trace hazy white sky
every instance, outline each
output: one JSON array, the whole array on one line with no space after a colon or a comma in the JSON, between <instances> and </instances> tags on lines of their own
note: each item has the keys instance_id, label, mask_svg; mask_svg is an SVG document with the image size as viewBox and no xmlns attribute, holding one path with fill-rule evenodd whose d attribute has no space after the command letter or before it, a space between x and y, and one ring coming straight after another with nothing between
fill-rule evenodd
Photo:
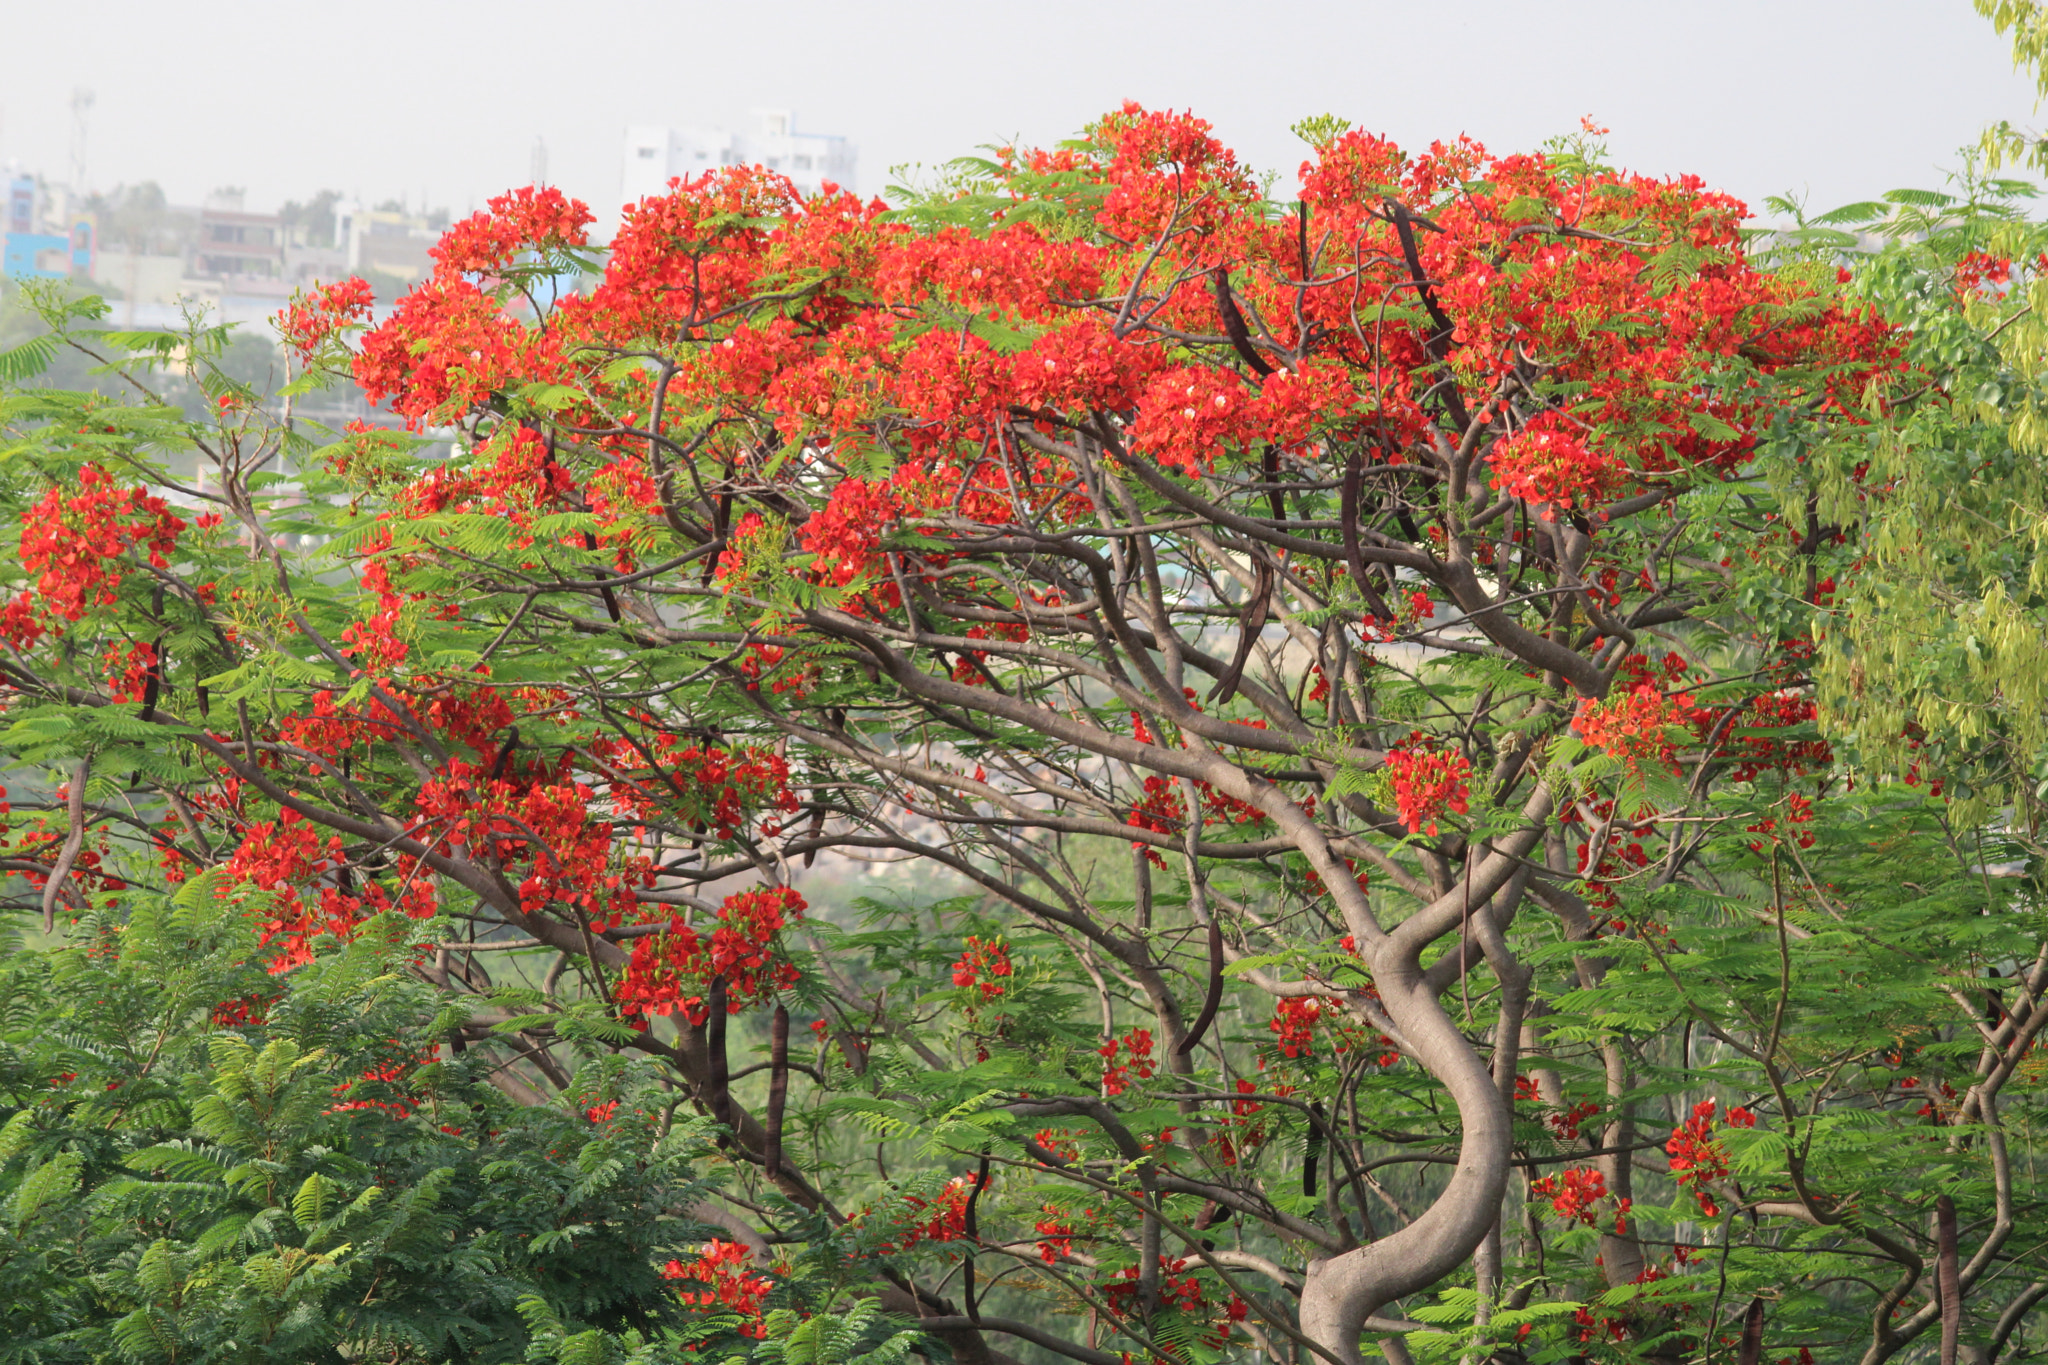
<instances>
[{"instance_id":1,"label":"hazy white sky","mask_svg":"<svg viewBox=\"0 0 2048 1365\"><path fill-rule=\"evenodd\" d=\"M9 0L0 34L0 156L61 180L69 168L72 89L93 89L87 163L91 188L155 178L180 203L223 185L245 185L253 208L332 187L373 200L400 196L464 211L527 177L535 136L546 140L551 179L608 215L619 195L621 133L627 123L740 124L755 105L792 107L800 130L845 133L859 142L859 190L880 192L892 163L937 162L995 140L1054 141L1125 98L1202 113L1251 164L1292 174L1304 151L1287 127L1304 115L1331 112L1412 146L1467 131L1498 151L1528 148L1590 113L1612 128L1611 148L1629 168L1663 175L1687 170L1752 201L1790 188L1821 208L1901 185L1932 185L1990 118L2035 121L2031 86L2012 73L2005 45L1963 0L1238 0L1017 0L1004 4L924 0L616 0L582 6L553 0L268 0L104 0L92 5Z\"/></svg>"}]
</instances>

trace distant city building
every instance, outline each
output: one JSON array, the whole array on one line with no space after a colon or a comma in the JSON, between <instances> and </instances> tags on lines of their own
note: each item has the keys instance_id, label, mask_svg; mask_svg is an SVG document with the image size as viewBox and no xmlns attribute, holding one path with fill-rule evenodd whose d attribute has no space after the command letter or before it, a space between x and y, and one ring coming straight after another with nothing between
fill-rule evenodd
<instances>
[{"instance_id":1,"label":"distant city building","mask_svg":"<svg viewBox=\"0 0 2048 1365\"><path fill-rule=\"evenodd\" d=\"M88 196L10 163L0 163L0 279L73 279L103 295L119 325L175 328L194 309L219 322L262 327L297 290L362 274L372 284L383 307L432 272L431 250L448 224L447 212L415 213L394 202L368 208L326 192L276 213L251 212L240 189L217 190L198 205L171 205L153 181Z\"/></svg>"},{"instance_id":2,"label":"distant city building","mask_svg":"<svg viewBox=\"0 0 2048 1365\"><path fill-rule=\"evenodd\" d=\"M448 223L445 214L412 213L394 208L365 209L361 204L347 203L336 207L336 238L344 255L345 274L381 275L408 286L430 275L433 264L429 253Z\"/></svg>"},{"instance_id":3,"label":"distant city building","mask_svg":"<svg viewBox=\"0 0 2048 1365\"><path fill-rule=\"evenodd\" d=\"M0 257L0 273L12 279L89 277L93 261L93 235L91 222L80 222L67 234L45 233L7 233Z\"/></svg>"},{"instance_id":4,"label":"distant city building","mask_svg":"<svg viewBox=\"0 0 2048 1365\"><path fill-rule=\"evenodd\" d=\"M116 242L115 248L99 252L90 273L93 283L104 291L123 325L176 326L186 305L197 306L223 322L259 323L278 311L297 283L291 262L292 237L281 215L249 212L242 191L229 189L210 194L198 207L163 205L156 229L139 240Z\"/></svg>"},{"instance_id":5,"label":"distant city building","mask_svg":"<svg viewBox=\"0 0 2048 1365\"><path fill-rule=\"evenodd\" d=\"M10 279L89 277L93 269L97 244L94 224L89 217L69 215L62 203L55 203L35 177L11 171L6 177L5 232L0 237L0 276Z\"/></svg>"},{"instance_id":6,"label":"distant city building","mask_svg":"<svg viewBox=\"0 0 2048 1365\"><path fill-rule=\"evenodd\" d=\"M28 233L34 230L36 221L37 187L34 177L15 173L8 176L7 191L6 233Z\"/></svg>"},{"instance_id":7,"label":"distant city building","mask_svg":"<svg viewBox=\"0 0 2048 1365\"><path fill-rule=\"evenodd\" d=\"M236 292L249 292L246 286L256 286L255 292L273 293L284 276L284 227L280 215L247 213L241 191L212 194L199 211L197 240L191 256L190 269L193 276L245 287Z\"/></svg>"},{"instance_id":8,"label":"distant city building","mask_svg":"<svg viewBox=\"0 0 2048 1365\"><path fill-rule=\"evenodd\" d=\"M847 190L854 187L857 148L844 136L798 132L789 110L755 110L753 129L742 134L717 129L634 126L626 130L621 191L623 204L664 193L671 178L694 178L715 167L754 163L787 175L805 195L818 194L827 181Z\"/></svg>"}]
</instances>

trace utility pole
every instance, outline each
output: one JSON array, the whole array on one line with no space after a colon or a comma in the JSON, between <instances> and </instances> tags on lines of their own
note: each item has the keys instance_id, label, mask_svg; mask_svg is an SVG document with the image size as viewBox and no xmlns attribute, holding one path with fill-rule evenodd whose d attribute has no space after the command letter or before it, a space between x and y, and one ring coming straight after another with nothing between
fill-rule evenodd
<instances>
[{"instance_id":1,"label":"utility pole","mask_svg":"<svg viewBox=\"0 0 2048 1365\"><path fill-rule=\"evenodd\" d=\"M542 138L536 135L530 157L530 183L536 187L544 185L547 179L548 163L547 149Z\"/></svg>"},{"instance_id":2,"label":"utility pole","mask_svg":"<svg viewBox=\"0 0 2048 1365\"><path fill-rule=\"evenodd\" d=\"M91 90L81 86L74 88L71 99L72 122L71 157L71 187L73 195L83 200L86 190L86 164L88 117L95 98Z\"/></svg>"}]
</instances>

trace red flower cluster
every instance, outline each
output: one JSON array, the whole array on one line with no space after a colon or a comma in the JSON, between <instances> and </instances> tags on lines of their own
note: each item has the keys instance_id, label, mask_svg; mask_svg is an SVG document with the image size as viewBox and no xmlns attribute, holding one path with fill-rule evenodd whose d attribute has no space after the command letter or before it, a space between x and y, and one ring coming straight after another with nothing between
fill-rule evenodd
<instances>
[{"instance_id":1,"label":"red flower cluster","mask_svg":"<svg viewBox=\"0 0 2048 1365\"><path fill-rule=\"evenodd\" d=\"M258 992L236 999L217 1003L210 1012L210 1023L219 1028L261 1027L266 1021L269 1008L281 998L280 994Z\"/></svg>"},{"instance_id":2,"label":"red flower cluster","mask_svg":"<svg viewBox=\"0 0 2048 1365\"><path fill-rule=\"evenodd\" d=\"M1604 909L1614 909L1619 903L1611 884L1627 875L1629 870L1647 867L1650 858L1642 840L1656 830L1657 822L1653 815L1633 820L1617 815L1617 802L1611 798L1603 798L1560 812L1560 822L1567 825L1583 823L1587 814L1607 827L1606 836L1598 842L1599 859L1597 866L1589 867L1587 862L1595 850L1595 842L1581 843L1576 850L1576 867L1585 884L1588 901Z\"/></svg>"},{"instance_id":3,"label":"red flower cluster","mask_svg":"<svg viewBox=\"0 0 2048 1365\"><path fill-rule=\"evenodd\" d=\"M1665 1145L1670 1169L1680 1187L1690 1189L1702 1213L1710 1218L1719 1216L1719 1208L1707 1189L1710 1183L1728 1175L1727 1152L1713 1135L1716 1100L1708 1099L1695 1105L1690 1118L1674 1131ZM1755 1115L1740 1106L1729 1109L1725 1122L1730 1127L1749 1128L1754 1126Z\"/></svg>"},{"instance_id":4,"label":"red flower cluster","mask_svg":"<svg viewBox=\"0 0 2048 1365\"><path fill-rule=\"evenodd\" d=\"M1127 825L1157 833L1180 834L1187 818L1187 807L1181 780L1155 775L1142 778L1143 798L1133 806L1126 820ZM1195 779L1193 784L1202 808L1202 823L1205 828L1214 824L1250 825L1266 821L1269 817L1256 806L1218 790L1207 780ZM1141 714L1131 713L1133 737L1146 744L1160 743ZM1134 842L1132 847L1143 849L1148 860L1155 866L1165 866L1157 850L1143 843ZM1202 710L1192 689L1184 689L1188 704L1196 711ZM1263 730L1264 720L1232 722Z\"/></svg>"},{"instance_id":5,"label":"red flower cluster","mask_svg":"<svg viewBox=\"0 0 2048 1365\"><path fill-rule=\"evenodd\" d=\"M354 364L355 377L374 402L388 400L413 428L429 420L458 415L510 385L565 374L558 329L527 329L504 310L498 298L470 278L477 275L490 288L523 257L549 255L588 243L584 228L593 220L587 207L552 190L526 188L491 199L488 209L454 226L434 250L435 269L428 279L401 298L389 319L366 335Z\"/></svg>"},{"instance_id":6,"label":"red flower cluster","mask_svg":"<svg viewBox=\"0 0 2048 1365\"><path fill-rule=\"evenodd\" d=\"M1598 1214L1594 1206L1607 1195L1603 1174L1592 1168L1572 1168L1564 1171L1558 1176L1546 1176L1530 1181L1531 1194L1551 1199L1553 1209L1560 1216L1592 1227Z\"/></svg>"},{"instance_id":7,"label":"red flower cluster","mask_svg":"<svg viewBox=\"0 0 2048 1365\"><path fill-rule=\"evenodd\" d=\"M1437 835L1437 819L1448 812L1463 814L1468 810L1468 783L1471 773L1470 763L1462 754L1439 746L1437 741L1418 731L1388 751L1385 762L1399 818L1410 832Z\"/></svg>"},{"instance_id":8,"label":"red flower cluster","mask_svg":"<svg viewBox=\"0 0 2048 1365\"><path fill-rule=\"evenodd\" d=\"M1038 1235L1037 1248L1042 1259L1049 1265L1071 1256L1075 1226L1066 1211L1053 1204L1043 1204L1033 1229Z\"/></svg>"},{"instance_id":9,"label":"red flower cluster","mask_svg":"<svg viewBox=\"0 0 2048 1365\"><path fill-rule=\"evenodd\" d=\"M1249 1307L1234 1293L1219 1307L1208 1302L1200 1276L1190 1272L1188 1259L1159 1257L1157 1289L1159 1306L1198 1321L1210 1321L1210 1327L1201 1340L1210 1347L1221 1347L1229 1342L1233 1324L1246 1320ZM1135 1265L1122 1268L1101 1290L1113 1311L1125 1317L1137 1310L1139 1268Z\"/></svg>"},{"instance_id":10,"label":"red flower cluster","mask_svg":"<svg viewBox=\"0 0 2048 1365\"><path fill-rule=\"evenodd\" d=\"M160 666L160 657L154 644L141 640L129 646L124 653L118 646L110 646L102 653L102 660L107 666L106 678L110 697L117 703L140 702L146 695L149 682L155 677Z\"/></svg>"},{"instance_id":11,"label":"red flower cluster","mask_svg":"<svg viewBox=\"0 0 2048 1365\"><path fill-rule=\"evenodd\" d=\"M988 1033L979 1031L992 1028L996 1037L1009 1033L1009 1022L998 1013L995 1020L984 1022L984 1009L1002 998L1008 988L1002 982L1013 974L1008 945L1001 937L986 941L970 936L961 955L952 968L952 980L956 988L970 992L962 1010L975 1039L975 1061L988 1061Z\"/></svg>"},{"instance_id":12,"label":"red flower cluster","mask_svg":"<svg viewBox=\"0 0 2048 1365\"><path fill-rule=\"evenodd\" d=\"M749 812L768 807L785 814L796 812L799 802L788 786L788 766L781 757L766 749L687 746L662 752L663 761L673 764L674 778L696 796L696 815L724 838L732 838L748 820Z\"/></svg>"},{"instance_id":13,"label":"red flower cluster","mask_svg":"<svg viewBox=\"0 0 2048 1365\"><path fill-rule=\"evenodd\" d=\"M1145 798L1131 808L1126 824L1159 833L1179 834L1186 817L1186 805L1179 780L1154 775L1141 780ZM1198 779L1194 784L1202 803L1204 827L1218 823L1251 824L1266 820L1264 812L1246 802L1214 790L1212 784ZM1164 865L1156 851L1141 843L1133 845L1146 848L1154 865Z\"/></svg>"},{"instance_id":14,"label":"red flower cluster","mask_svg":"<svg viewBox=\"0 0 2048 1365\"><path fill-rule=\"evenodd\" d=\"M1590 1100L1579 1100L1559 1109L1553 1109L1543 1115L1541 1120L1562 1140L1578 1140L1581 1126L1586 1119L1600 1112L1601 1106ZM1517 1076L1515 1080L1515 1099L1537 1105L1543 1103L1536 1081L1533 1077Z\"/></svg>"},{"instance_id":15,"label":"red flower cluster","mask_svg":"<svg viewBox=\"0 0 2048 1365\"><path fill-rule=\"evenodd\" d=\"M1291 1060L1312 1054L1314 1027L1321 1017L1328 1002L1318 997L1287 997L1276 1001L1274 1018L1269 1022L1269 1029L1277 1035L1277 1045L1282 1054Z\"/></svg>"},{"instance_id":16,"label":"red flower cluster","mask_svg":"<svg viewBox=\"0 0 2048 1365\"><path fill-rule=\"evenodd\" d=\"M807 903L791 888L762 887L727 896L716 912L717 926L706 939L680 920L672 921L665 932L636 939L630 961L615 990L622 1013L666 1015L679 1009L692 1024L701 1026L708 1016L704 997L714 977L725 978L729 1012L736 1013L798 981L797 970L781 949L778 935L789 921L800 919Z\"/></svg>"},{"instance_id":17,"label":"red flower cluster","mask_svg":"<svg viewBox=\"0 0 2048 1365\"><path fill-rule=\"evenodd\" d=\"M436 264L436 274L458 273L492 275L518 263L523 257L588 246L587 226L595 219L587 205L564 196L557 188L527 186L491 198L485 209L450 227L430 253Z\"/></svg>"},{"instance_id":18,"label":"red flower cluster","mask_svg":"<svg viewBox=\"0 0 2048 1365\"><path fill-rule=\"evenodd\" d=\"M879 1248L886 1253L906 1251L922 1242L943 1243L959 1240L966 1236L965 1222L968 1202L976 1187L975 1176L961 1176L950 1180L935 1197L929 1199L915 1193L905 1193L880 1213L869 1211L860 1221L878 1225L885 1235Z\"/></svg>"},{"instance_id":19,"label":"red flower cluster","mask_svg":"<svg viewBox=\"0 0 2048 1365\"><path fill-rule=\"evenodd\" d=\"M402 614L407 604L421 600L422 595L397 591L390 579L390 567L383 558L372 556L362 560L361 585L377 598L377 610L361 620L353 622L341 632L344 643L340 651L354 660L359 668L375 674L387 674L409 656L410 644L402 637Z\"/></svg>"},{"instance_id":20,"label":"red flower cluster","mask_svg":"<svg viewBox=\"0 0 2048 1365\"><path fill-rule=\"evenodd\" d=\"M51 628L51 619L78 622L90 606L113 606L118 600L116 591L126 575L119 561L132 549L141 549L152 566L165 569L186 522L171 513L166 503L140 487L121 487L98 465L87 464L80 470L75 488L52 487L22 518L21 567L38 577L35 592L22 592L0 615L0 634L18 649L28 649Z\"/></svg>"},{"instance_id":21,"label":"red flower cluster","mask_svg":"<svg viewBox=\"0 0 2048 1365\"><path fill-rule=\"evenodd\" d=\"M1629 471L1589 446L1582 434L1547 415L1495 443L1488 456L1497 486L1510 495L1538 505L1545 520L1554 520L1558 509L1587 509L1608 501L1624 484Z\"/></svg>"},{"instance_id":22,"label":"red flower cluster","mask_svg":"<svg viewBox=\"0 0 2048 1365\"><path fill-rule=\"evenodd\" d=\"M447 512L500 515L518 527L531 526L535 513L570 508L578 487L569 470L555 460L545 438L530 426L506 424L476 446L467 462L437 465L398 492L398 507L411 519Z\"/></svg>"},{"instance_id":23,"label":"red flower cluster","mask_svg":"<svg viewBox=\"0 0 2048 1365\"><path fill-rule=\"evenodd\" d=\"M328 1107L325 1112L332 1113L377 1109L385 1111L395 1120L409 1117L414 1109L413 1099L403 1087L417 1069L435 1060L435 1049L417 1055L400 1055L365 1070L356 1078L333 1087L331 1094L337 1098L356 1092L358 1086L368 1085L374 1093L381 1093L386 1098L361 1098L341 1101Z\"/></svg>"},{"instance_id":24,"label":"red flower cluster","mask_svg":"<svg viewBox=\"0 0 2048 1365\"><path fill-rule=\"evenodd\" d=\"M701 831L709 828L726 840L735 836L757 815L772 811L762 829L772 835L771 823L797 810L800 804L788 785L787 761L769 749L738 745L725 747L669 732L655 725L651 717L642 717L650 729L645 739L630 740L620 737L597 740L590 747L612 779L612 795L622 812L682 819Z\"/></svg>"},{"instance_id":25,"label":"red flower cluster","mask_svg":"<svg viewBox=\"0 0 2048 1365\"><path fill-rule=\"evenodd\" d=\"M1267 1139L1266 1120L1260 1117L1266 1105L1248 1097L1258 1092L1259 1086L1248 1078L1238 1078L1233 1085L1240 1098L1230 1100L1230 1114L1220 1120L1213 1144L1218 1162L1227 1167L1237 1165L1242 1155L1264 1144ZM1274 1081L1271 1085L1272 1093L1284 1096L1294 1094L1295 1086Z\"/></svg>"},{"instance_id":26,"label":"red flower cluster","mask_svg":"<svg viewBox=\"0 0 2048 1365\"><path fill-rule=\"evenodd\" d=\"M1995 295L2003 291L2012 280L2012 263L2009 259L1982 252L1971 252L1958 261L1954 269L1955 288L1959 301L1966 302L1973 296L1981 293Z\"/></svg>"},{"instance_id":27,"label":"red flower cluster","mask_svg":"<svg viewBox=\"0 0 2048 1365\"><path fill-rule=\"evenodd\" d=\"M1112 1039L1096 1050L1104 1060L1101 1083L1104 1094L1110 1096L1121 1095L1131 1085L1133 1078L1148 1079L1155 1074L1155 1066L1152 1060L1153 1039L1149 1029L1134 1028L1120 1041ZM1120 1051L1125 1060L1118 1061Z\"/></svg>"},{"instance_id":28,"label":"red flower cluster","mask_svg":"<svg viewBox=\"0 0 2048 1365\"><path fill-rule=\"evenodd\" d=\"M502 867L531 869L517 885L522 910L530 915L561 905L584 917L595 932L637 914L636 887L652 884L652 869L645 859L614 865L612 824L592 817L594 792L580 781L519 781L504 776L492 777L479 766L457 757L420 788L414 804L437 849L488 851Z\"/></svg>"},{"instance_id":29,"label":"red flower cluster","mask_svg":"<svg viewBox=\"0 0 2048 1365\"><path fill-rule=\"evenodd\" d=\"M1812 800L1797 792L1788 792L1786 796L1786 812L1781 822L1787 827L1786 836L1778 835L1781 821L1777 816L1767 816L1754 823L1745 826L1746 832L1763 834L1774 844L1779 837L1790 837L1802 849L1811 849L1817 840L1811 827L1814 817ZM1750 842L1752 852L1763 853L1765 846L1764 839Z\"/></svg>"},{"instance_id":30,"label":"red flower cluster","mask_svg":"<svg viewBox=\"0 0 2048 1365\"><path fill-rule=\"evenodd\" d=\"M398 907L414 918L427 918L438 912L433 879L408 856L398 859L405 889L396 902L378 881L362 881L359 893L344 889L341 880L347 865L340 838L331 835L323 843L317 831L295 811L284 808L275 820L250 823L222 869L229 879L270 893L264 915L257 922L259 947L275 949L266 967L273 974L282 974L313 959L312 941L324 933L346 941L365 917Z\"/></svg>"},{"instance_id":31,"label":"red flower cluster","mask_svg":"<svg viewBox=\"0 0 2048 1365\"><path fill-rule=\"evenodd\" d=\"M690 1262L671 1258L662 1269L663 1278L673 1281L693 1281L706 1286L700 1290L682 1290L678 1298L685 1305L734 1313L746 1320L737 1330L740 1336L759 1338L766 1336L763 1307L774 1283L751 1270L752 1251L744 1245L714 1239Z\"/></svg>"},{"instance_id":32,"label":"red flower cluster","mask_svg":"<svg viewBox=\"0 0 2048 1365\"><path fill-rule=\"evenodd\" d=\"M1792 739L1767 735L1747 734L1734 740L1737 761L1729 772L1734 781L1750 781L1769 770L1783 777L1800 776L1827 766L1834 759L1831 747L1819 737ZM1753 699L1743 720L1743 727L1750 730L1791 729L1802 726L1811 729L1817 717L1816 702L1808 692L1796 689L1781 689Z\"/></svg>"},{"instance_id":33,"label":"red flower cluster","mask_svg":"<svg viewBox=\"0 0 2048 1365\"><path fill-rule=\"evenodd\" d=\"M1675 745L1669 731L1692 712L1690 697L1670 698L1652 684L1646 683L1598 702L1583 701L1573 725L1588 743L1618 757L1630 774L1639 777L1646 763L1652 762L1669 772L1677 772Z\"/></svg>"},{"instance_id":34,"label":"red flower cluster","mask_svg":"<svg viewBox=\"0 0 2048 1365\"><path fill-rule=\"evenodd\" d=\"M359 278L351 278L336 284L316 285L309 291L296 292L287 306L277 314L277 328L286 345L297 353L303 362L310 362L330 340L344 335L349 328L364 324L370 319L375 301L371 285Z\"/></svg>"},{"instance_id":35,"label":"red flower cluster","mask_svg":"<svg viewBox=\"0 0 2048 1365\"><path fill-rule=\"evenodd\" d=\"M1368 1043L1368 1034L1355 1023L1334 998L1309 996L1305 997L1283 997L1276 1001L1275 1014L1268 1027L1276 1036L1276 1046L1281 1054L1290 1060L1313 1056L1315 1030L1319 1024L1329 1023L1334 1033L1334 1050L1340 1054ZM1389 1049L1378 1056L1377 1063L1384 1068L1397 1064L1401 1056L1385 1035L1372 1034L1377 1046Z\"/></svg>"},{"instance_id":36,"label":"red flower cluster","mask_svg":"<svg viewBox=\"0 0 2048 1365\"><path fill-rule=\"evenodd\" d=\"M1062 1161L1070 1162L1078 1159L1080 1152L1079 1144L1074 1140L1081 1134L1072 1130L1042 1129L1034 1134L1033 1140L1037 1145Z\"/></svg>"},{"instance_id":37,"label":"red flower cluster","mask_svg":"<svg viewBox=\"0 0 2048 1365\"><path fill-rule=\"evenodd\" d=\"M495 392L526 377L556 377L562 372L558 357L549 363L554 348L507 315L493 298L467 280L438 274L399 300L389 320L366 335L354 363L354 376L372 401L386 401L416 429L430 420L454 416L487 402Z\"/></svg>"},{"instance_id":38,"label":"red flower cluster","mask_svg":"<svg viewBox=\"0 0 2048 1365\"><path fill-rule=\"evenodd\" d=\"M966 947L952 968L952 981L957 989L978 989L982 1001L986 1002L1002 996L1006 989L999 979L1011 977L1013 969L1007 945L1000 937L986 941L970 936L966 941Z\"/></svg>"}]
</instances>

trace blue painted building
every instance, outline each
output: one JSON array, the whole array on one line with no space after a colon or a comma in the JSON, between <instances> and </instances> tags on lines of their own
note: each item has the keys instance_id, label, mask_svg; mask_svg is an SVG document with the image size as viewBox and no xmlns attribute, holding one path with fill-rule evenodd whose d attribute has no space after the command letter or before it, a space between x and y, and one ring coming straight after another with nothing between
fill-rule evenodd
<instances>
[{"instance_id":1,"label":"blue painted building","mask_svg":"<svg viewBox=\"0 0 2048 1365\"><path fill-rule=\"evenodd\" d=\"M0 276L10 279L50 278L90 278L96 245L94 223L89 219L74 221L68 233L36 232L37 188L33 177L16 175L6 185L4 238L0 238Z\"/></svg>"},{"instance_id":2,"label":"blue painted building","mask_svg":"<svg viewBox=\"0 0 2048 1365\"><path fill-rule=\"evenodd\" d=\"M7 187L5 232L9 234L32 232L35 224L35 183L32 177L19 175L10 179Z\"/></svg>"}]
</instances>

